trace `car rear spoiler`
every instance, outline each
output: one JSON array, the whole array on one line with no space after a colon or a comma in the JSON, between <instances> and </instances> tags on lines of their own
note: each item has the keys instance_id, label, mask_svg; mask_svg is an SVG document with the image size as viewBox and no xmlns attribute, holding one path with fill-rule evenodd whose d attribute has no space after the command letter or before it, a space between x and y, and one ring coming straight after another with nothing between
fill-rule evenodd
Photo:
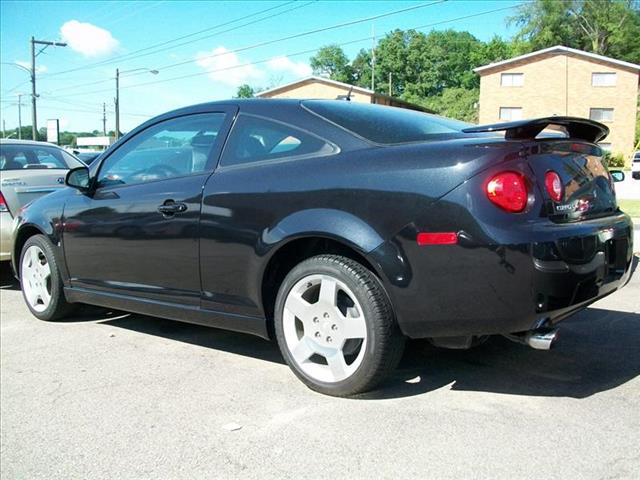
<instances>
[{"instance_id":1,"label":"car rear spoiler","mask_svg":"<svg viewBox=\"0 0 640 480\"><path fill-rule=\"evenodd\" d=\"M601 123L582 118L562 116L554 116L540 118L476 126L463 129L462 131L466 133L474 133L504 131L506 139L533 139L546 128L551 127L559 128L563 131L571 138L580 139L595 143L605 138L609 132L609 128Z\"/></svg>"}]
</instances>

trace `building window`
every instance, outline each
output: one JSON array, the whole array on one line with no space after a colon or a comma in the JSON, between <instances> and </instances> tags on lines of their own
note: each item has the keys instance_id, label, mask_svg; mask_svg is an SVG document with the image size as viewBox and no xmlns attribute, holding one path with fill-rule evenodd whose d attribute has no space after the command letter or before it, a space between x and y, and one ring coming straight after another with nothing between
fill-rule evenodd
<instances>
[{"instance_id":1,"label":"building window","mask_svg":"<svg viewBox=\"0 0 640 480\"><path fill-rule=\"evenodd\" d=\"M598 143L599 146L604 150L608 152L611 152L611 143Z\"/></svg>"},{"instance_id":2,"label":"building window","mask_svg":"<svg viewBox=\"0 0 640 480\"><path fill-rule=\"evenodd\" d=\"M518 87L523 86L524 80L524 75L521 73L501 73L501 86L506 87Z\"/></svg>"},{"instance_id":3,"label":"building window","mask_svg":"<svg viewBox=\"0 0 640 480\"><path fill-rule=\"evenodd\" d=\"M596 121L603 122L613 122L614 110L613 108L590 108L590 114L589 118Z\"/></svg>"},{"instance_id":4,"label":"building window","mask_svg":"<svg viewBox=\"0 0 640 480\"><path fill-rule=\"evenodd\" d=\"M597 87L607 87L616 85L616 76L617 76L615 72L596 72L592 74L592 86Z\"/></svg>"},{"instance_id":5,"label":"building window","mask_svg":"<svg viewBox=\"0 0 640 480\"><path fill-rule=\"evenodd\" d=\"M500 120L509 121L519 120L522 119L522 107L500 107L499 116Z\"/></svg>"}]
</instances>

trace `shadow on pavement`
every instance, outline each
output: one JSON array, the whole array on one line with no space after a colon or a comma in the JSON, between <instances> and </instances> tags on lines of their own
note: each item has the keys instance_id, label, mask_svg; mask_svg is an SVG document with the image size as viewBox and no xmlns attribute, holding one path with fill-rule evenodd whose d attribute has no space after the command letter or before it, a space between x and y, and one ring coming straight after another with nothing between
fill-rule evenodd
<instances>
[{"instance_id":1,"label":"shadow on pavement","mask_svg":"<svg viewBox=\"0 0 640 480\"><path fill-rule=\"evenodd\" d=\"M19 282L14 278L10 263L11 262L5 261L7 262L0 262L0 289L5 290L19 290L20 288Z\"/></svg>"},{"instance_id":2,"label":"shadow on pavement","mask_svg":"<svg viewBox=\"0 0 640 480\"><path fill-rule=\"evenodd\" d=\"M434 348L425 341L410 341L399 367L378 390L356 397L362 399L379 399L398 398L419 395L444 387L455 390L502 393L516 395L583 398L617 387L640 375L640 314L594 308L588 308L560 324L560 337L551 351L538 351L511 342L502 337L493 337L486 343L472 350L460 351ZM82 307L68 322L81 322L92 321L139 332L280 364L284 363L276 343L249 335L151 317L86 306ZM18 290L19 286L7 265L0 265L0 288ZM633 269L637 269L638 261L636 256Z\"/></svg>"},{"instance_id":3,"label":"shadow on pavement","mask_svg":"<svg viewBox=\"0 0 640 480\"><path fill-rule=\"evenodd\" d=\"M583 398L617 387L640 375L640 315L632 313L590 308L561 323L559 340L551 351L538 351L512 342L502 337L493 337L486 343L472 350L462 351L436 349L425 342L412 342L395 374L380 389L360 397L372 399L396 398L416 395L444 387L454 390L489 392L516 395Z\"/></svg>"},{"instance_id":4,"label":"shadow on pavement","mask_svg":"<svg viewBox=\"0 0 640 480\"><path fill-rule=\"evenodd\" d=\"M537 351L509 341L502 337L493 337L486 343L472 350L460 351L434 348L425 341L410 341L400 365L394 374L378 390L356 397L362 399L387 399L419 395L444 387L457 390L491 392L515 395L584 398L616 387L640 375L640 314L590 308L561 323L559 340L551 351ZM139 332L281 364L283 360L276 344L257 337L205 327L139 315L125 315L102 323Z\"/></svg>"}]
</instances>

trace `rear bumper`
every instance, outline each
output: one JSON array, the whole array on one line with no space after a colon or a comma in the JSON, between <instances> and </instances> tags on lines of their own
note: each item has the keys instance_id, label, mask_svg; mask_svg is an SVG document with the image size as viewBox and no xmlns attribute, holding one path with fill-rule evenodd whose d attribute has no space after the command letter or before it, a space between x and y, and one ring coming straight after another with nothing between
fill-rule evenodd
<instances>
[{"instance_id":1,"label":"rear bumper","mask_svg":"<svg viewBox=\"0 0 640 480\"><path fill-rule=\"evenodd\" d=\"M0 212L0 261L7 261L11 260L11 254L13 245L12 230L13 218L9 212Z\"/></svg>"},{"instance_id":2,"label":"rear bumper","mask_svg":"<svg viewBox=\"0 0 640 480\"><path fill-rule=\"evenodd\" d=\"M374 259L381 262L387 277L385 281L402 331L411 338L496 334L526 331L545 325L555 324L625 285L630 279L633 255L633 225L626 213L615 216L572 224L559 225L548 221L514 227L513 231L502 231L492 238L500 237L501 243L478 242L475 236L461 230L458 244L418 247L415 241L415 232L406 231L396 239L373 252ZM389 265L390 254L404 257L403 267Z\"/></svg>"}]
</instances>

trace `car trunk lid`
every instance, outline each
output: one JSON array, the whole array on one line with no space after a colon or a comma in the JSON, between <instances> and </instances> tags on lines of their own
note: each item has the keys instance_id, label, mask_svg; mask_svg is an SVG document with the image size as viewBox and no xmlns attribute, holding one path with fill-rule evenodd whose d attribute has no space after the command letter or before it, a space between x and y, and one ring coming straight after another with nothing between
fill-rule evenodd
<instances>
[{"instance_id":1,"label":"car trunk lid","mask_svg":"<svg viewBox=\"0 0 640 480\"><path fill-rule=\"evenodd\" d=\"M572 140L562 141L548 139L539 141L529 146L527 158L545 201L545 210L550 219L559 223L572 222L609 215L617 211L617 202L611 177L602 162L603 150L596 145ZM549 172L554 172L559 176L562 186L559 199L555 199L546 186L545 177Z\"/></svg>"},{"instance_id":2,"label":"car trunk lid","mask_svg":"<svg viewBox=\"0 0 640 480\"><path fill-rule=\"evenodd\" d=\"M604 139L609 133L609 128L600 123L582 118L557 116L471 127L463 130L466 133L497 132L504 131L505 140L524 140L524 152L545 200L545 214L558 223L577 221L609 215L617 211L617 204L612 180L607 170L602 163L603 151L595 143ZM555 172L559 177L561 185L559 198L554 198L545 182L548 172ZM551 135L543 133L547 129L562 132L566 138L557 138L557 134Z\"/></svg>"}]
</instances>

